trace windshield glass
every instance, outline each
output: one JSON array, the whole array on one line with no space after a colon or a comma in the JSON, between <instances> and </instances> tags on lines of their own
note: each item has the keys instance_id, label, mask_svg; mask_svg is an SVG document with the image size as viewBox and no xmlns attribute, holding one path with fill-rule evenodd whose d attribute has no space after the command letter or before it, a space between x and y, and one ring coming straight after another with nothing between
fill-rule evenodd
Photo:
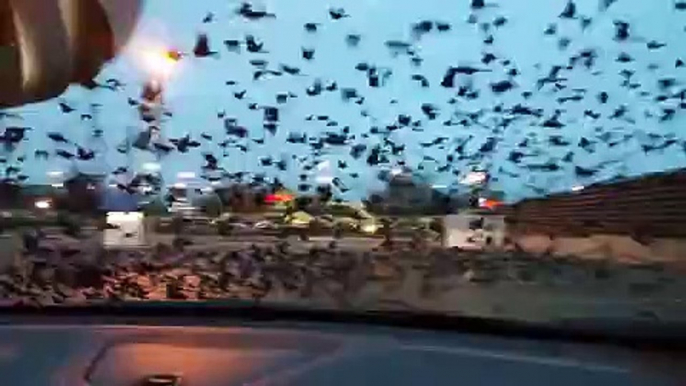
<instances>
[{"instance_id":1,"label":"windshield glass","mask_svg":"<svg viewBox=\"0 0 686 386\"><path fill-rule=\"evenodd\" d=\"M682 41L686 36L686 3L680 0L510 0L230 1L142 0L78 2L77 11L61 9L71 2L45 0L45 10L24 7L24 2L0 0L0 64L4 88L0 93L0 210L0 298L3 304L86 304L96 302L238 299L328 309L426 311L491 318L543 322L565 319L685 320L686 219L686 67Z\"/></svg>"}]
</instances>

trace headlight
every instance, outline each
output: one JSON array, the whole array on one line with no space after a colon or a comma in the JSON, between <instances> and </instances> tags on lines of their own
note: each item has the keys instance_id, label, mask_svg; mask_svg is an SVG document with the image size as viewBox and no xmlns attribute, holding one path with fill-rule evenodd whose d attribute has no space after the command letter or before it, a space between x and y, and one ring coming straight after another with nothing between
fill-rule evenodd
<instances>
[{"instance_id":1,"label":"headlight","mask_svg":"<svg viewBox=\"0 0 686 386\"><path fill-rule=\"evenodd\" d=\"M364 233L372 234L376 232L378 230L378 226L375 224L365 224L367 225L363 225L361 228Z\"/></svg>"}]
</instances>

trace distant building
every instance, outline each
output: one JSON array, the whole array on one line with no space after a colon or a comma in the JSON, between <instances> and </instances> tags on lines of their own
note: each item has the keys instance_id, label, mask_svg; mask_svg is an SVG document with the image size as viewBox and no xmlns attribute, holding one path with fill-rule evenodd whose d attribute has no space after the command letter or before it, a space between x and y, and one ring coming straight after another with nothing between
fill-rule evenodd
<instances>
[{"instance_id":1,"label":"distant building","mask_svg":"<svg viewBox=\"0 0 686 386\"><path fill-rule=\"evenodd\" d=\"M103 173L95 173L91 174L79 173L64 181L64 187L67 192L67 196L65 200L65 205L66 209L72 212L89 213L94 213L100 210L102 204L103 194L106 187L105 180L107 175Z\"/></svg>"},{"instance_id":2,"label":"distant building","mask_svg":"<svg viewBox=\"0 0 686 386\"><path fill-rule=\"evenodd\" d=\"M674 171L646 175L640 177L575 188L572 192L551 195L543 198L529 199L501 208L507 217L510 230L517 234L541 234L553 236L586 236L594 234L628 235L634 237L686 237L686 168Z\"/></svg>"},{"instance_id":3,"label":"distant building","mask_svg":"<svg viewBox=\"0 0 686 386\"><path fill-rule=\"evenodd\" d=\"M408 172L398 173L389 177L387 186L384 191L371 195L368 200L369 210L377 214L400 215L429 214L441 214L449 212L452 206L452 200L451 196L436 189L421 177Z\"/></svg>"}]
</instances>

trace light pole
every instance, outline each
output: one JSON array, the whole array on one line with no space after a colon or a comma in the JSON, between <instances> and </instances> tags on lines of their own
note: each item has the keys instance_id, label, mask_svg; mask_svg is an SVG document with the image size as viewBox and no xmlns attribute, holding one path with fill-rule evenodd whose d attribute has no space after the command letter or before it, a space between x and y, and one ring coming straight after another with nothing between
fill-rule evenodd
<instances>
[{"instance_id":1,"label":"light pole","mask_svg":"<svg viewBox=\"0 0 686 386\"><path fill-rule=\"evenodd\" d=\"M175 51L147 49L142 51L140 55L142 66L148 77L143 87L141 97L142 101L139 107L140 118L146 124L145 135L149 135L149 143L159 143L164 141L162 133L162 116L164 109L164 88L174 73L181 55ZM160 184L158 195L164 193L164 179L160 168L156 173ZM162 160L158 152L156 159L158 163ZM133 164L128 166L132 168Z\"/></svg>"}]
</instances>

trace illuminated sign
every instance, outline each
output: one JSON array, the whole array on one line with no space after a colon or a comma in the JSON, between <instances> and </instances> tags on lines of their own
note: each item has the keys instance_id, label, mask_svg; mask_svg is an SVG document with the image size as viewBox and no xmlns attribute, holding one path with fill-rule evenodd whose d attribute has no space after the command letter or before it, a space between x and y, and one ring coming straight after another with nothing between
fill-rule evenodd
<instances>
[{"instance_id":1,"label":"illuminated sign","mask_svg":"<svg viewBox=\"0 0 686 386\"><path fill-rule=\"evenodd\" d=\"M489 175L485 172L469 172L461 181L461 183L467 185L476 185L485 183Z\"/></svg>"},{"instance_id":2,"label":"illuminated sign","mask_svg":"<svg viewBox=\"0 0 686 386\"><path fill-rule=\"evenodd\" d=\"M294 199L293 195L287 194L271 194L266 196L265 201L265 202L270 203L280 203L289 202L293 200Z\"/></svg>"}]
</instances>

